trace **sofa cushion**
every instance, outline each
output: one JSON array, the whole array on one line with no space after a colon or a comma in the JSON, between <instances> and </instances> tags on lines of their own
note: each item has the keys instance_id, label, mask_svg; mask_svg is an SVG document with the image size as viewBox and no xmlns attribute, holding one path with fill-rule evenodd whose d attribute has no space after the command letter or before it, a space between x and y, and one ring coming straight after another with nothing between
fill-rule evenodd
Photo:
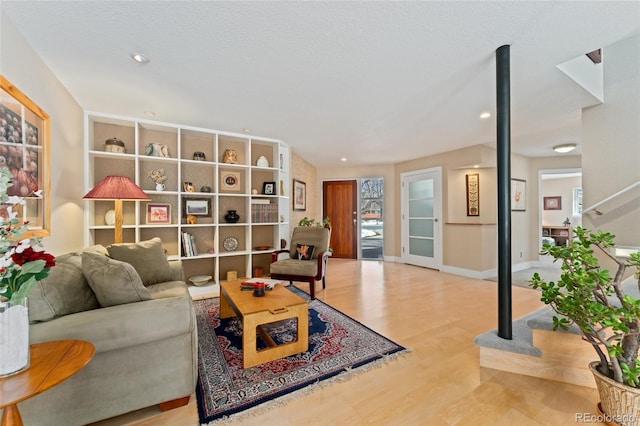
<instances>
[{"instance_id":1,"label":"sofa cushion","mask_svg":"<svg viewBox=\"0 0 640 426\"><path fill-rule=\"evenodd\" d=\"M114 244L107 247L110 257L116 260L126 262L132 265L138 273L144 285L149 285L172 280L173 273L165 254L162 246L162 242L160 238L153 238L153 239L136 243L130 243Z\"/></svg>"},{"instance_id":2,"label":"sofa cushion","mask_svg":"<svg viewBox=\"0 0 640 426\"><path fill-rule=\"evenodd\" d=\"M88 284L82 272L82 258L80 254L67 254L56 257L56 266L52 268L46 278L36 283L28 297L30 322L41 321L48 321L66 315L99 308L98 301Z\"/></svg>"},{"instance_id":3,"label":"sofa cushion","mask_svg":"<svg viewBox=\"0 0 640 426\"><path fill-rule=\"evenodd\" d=\"M152 299L150 292L144 286L140 277L132 265L127 263L112 259L104 255L90 252L85 252L82 256L82 268L89 284L96 296L100 305L104 307L148 300Z\"/></svg>"}]
</instances>

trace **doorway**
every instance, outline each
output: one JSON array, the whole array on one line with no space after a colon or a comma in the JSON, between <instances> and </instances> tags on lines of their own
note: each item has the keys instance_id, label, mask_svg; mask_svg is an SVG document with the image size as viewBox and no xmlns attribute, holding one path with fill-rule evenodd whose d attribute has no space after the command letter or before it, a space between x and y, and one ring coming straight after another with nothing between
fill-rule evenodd
<instances>
[{"instance_id":1,"label":"doorway","mask_svg":"<svg viewBox=\"0 0 640 426\"><path fill-rule=\"evenodd\" d=\"M538 216L539 220L538 235L538 246L541 250L543 243L555 245L564 245L572 239L573 228L582 224L582 173L580 168L571 168L569 169L543 169L539 171L539 199ZM553 264L552 256L539 254L539 261L540 265L548 265Z\"/></svg>"},{"instance_id":2,"label":"doorway","mask_svg":"<svg viewBox=\"0 0 640 426\"><path fill-rule=\"evenodd\" d=\"M357 231L358 227L357 180L339 180L337 181L323 181L323 217L329 217L331 222L331 238L330 245L333 257L355 259L357 258Z\"/></svg>"},{"instance_id":3,"label":"doorway","mask_svg":"<svg viewBox=\"0 0 640 426\"><path fill-rule=\"evenodd\" d=\"M401 260L405 263L436 269L440 269L442 264L442 225L440 220L441 216L441 167L434 168L401 174L401 225L402 245Z\"/></svg>"}]
</instances>

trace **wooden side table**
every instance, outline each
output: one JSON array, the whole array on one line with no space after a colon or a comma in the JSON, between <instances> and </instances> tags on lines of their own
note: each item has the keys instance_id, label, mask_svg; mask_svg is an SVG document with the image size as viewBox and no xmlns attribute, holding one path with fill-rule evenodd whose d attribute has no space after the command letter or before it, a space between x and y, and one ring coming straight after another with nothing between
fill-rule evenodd
<instances>
[{"instance_id":1,"label":"wooden side table","mask_svg":"<svg viewBox=\"0 0 640 426\"><path fill-rule=\"evenodd\" d=\"M0 379L0 408L4 409L1 422L1 426L16 425L22 425L22 419L17 406L18 403L42 392L58 384L78 371L90 361L96 350L92 343L80 340L58 340L32 344L30 348L30 364L27 369L15 375Z\"/></svg>"}]
</instances>

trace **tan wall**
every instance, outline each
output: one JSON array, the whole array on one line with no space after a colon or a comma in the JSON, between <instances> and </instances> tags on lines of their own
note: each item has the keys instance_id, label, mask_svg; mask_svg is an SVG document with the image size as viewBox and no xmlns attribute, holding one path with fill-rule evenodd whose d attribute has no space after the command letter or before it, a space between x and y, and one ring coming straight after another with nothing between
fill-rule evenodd
<instances>
[{"instance_id":1,"label":"tan wall","mask_svg":"<svg viewBox=\"0 0 640 426\"><path fill-rule=\"evenodd\" d=\"M551 226L561 226L566 219L568 218L572 226L580 225L581 216L573 218L573 192L574 188L581 187L581 177L570 177L566 178L548 179L542 181L540 190L542 198L552 196L561 196L561 209L557 210L546 210L542 209L542 225Z\"/></svg>"},{"instance_id":2,"label":"tan wall","mask_svg":"<svg viewBox=\"0 0 640 426\"><path fill-rule=\"evenodd\" d=\"M322 217L320 188L318 184L317 173L316 167L311 164L292 150L291 153L291 173L292 179L296 179L306 183L306 211L292 211L290 223L291 229L296 226L302 218L307 217L320 221ZM293 184L291 181L291 186L293 189ZM293 208L293 202L290 207Z\"/></svg>"},{"instance_id":3,"label":"tan wall","mask_svg":"<svg viewBox=\"0 0 640 426\"><path fill-rule=\"evenodd\" d=\"M604 91L605 103L584 110L582 115L583 145L582 161L583 167L583 205L585 209L640 180L640 34L633 37L603 48L604 72ZM601 206L598 210L605 214L598 216L588 213L583 216L583 225L590 229L602 229L616 235L616 244L640 247L640 188L636 188L622 196Z\"/></svg>"},{"instance_id":4,"label":"tan wall","mask_svg":"<svg viewBox=\"0 0 640 426\"><path fill-rule=\"evenodd\" d=\"M49 114L51 126L50 156L51 218L51 236L43 239L43 243L46 249L55 255L82 248L83 244L83 160L83 113L81 108L65 88L21 35L0 8L0 72L13 84Z\"/></svg>"}]
</instances>

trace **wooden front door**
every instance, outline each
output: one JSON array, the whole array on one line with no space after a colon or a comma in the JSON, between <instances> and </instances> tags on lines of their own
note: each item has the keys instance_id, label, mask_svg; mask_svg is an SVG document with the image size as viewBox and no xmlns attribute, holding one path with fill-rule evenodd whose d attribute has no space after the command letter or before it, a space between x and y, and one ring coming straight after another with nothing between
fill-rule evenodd
<instances>
[{"instance_id":1,"label":"wooden front door","mask_svg":"<svg viewBox=\"0 0 640 426\"><path fill-rule=\"evenodd\" d=\"M357 205L357 181L353 180L345 180L343 181L327 181L323 182L323 218L329 216L332 228L330 246L333 250L332 257L357 259Z\"/></svg>"}]
</instances>

